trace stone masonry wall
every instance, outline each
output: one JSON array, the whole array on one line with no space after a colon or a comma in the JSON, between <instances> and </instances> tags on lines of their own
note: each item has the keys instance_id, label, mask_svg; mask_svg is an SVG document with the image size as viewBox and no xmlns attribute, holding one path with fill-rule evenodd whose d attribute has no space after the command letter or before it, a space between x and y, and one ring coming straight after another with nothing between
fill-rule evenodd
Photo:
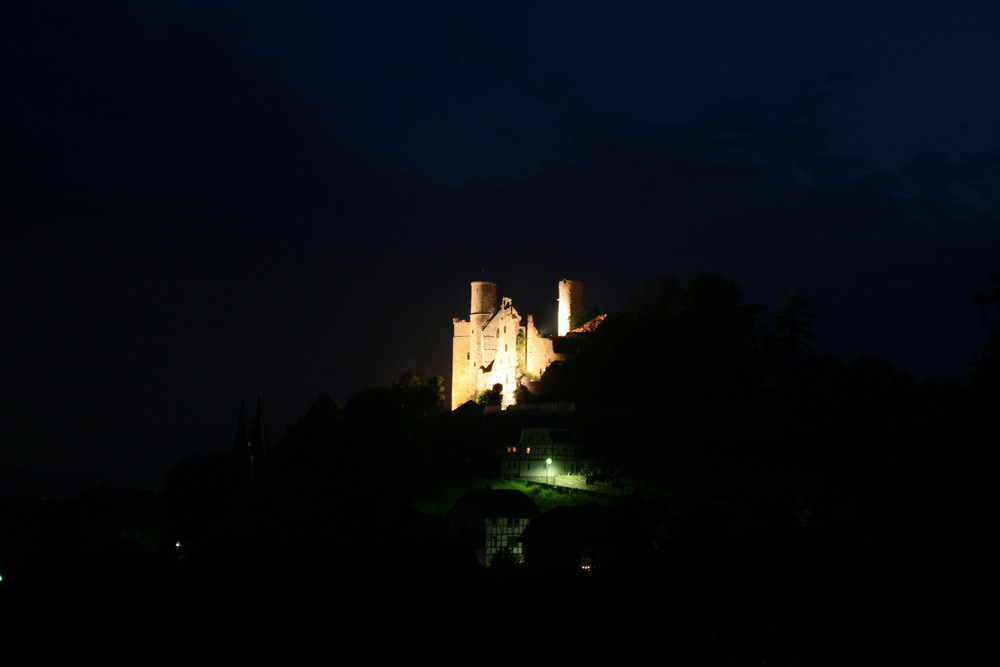
<instances>
[{"instance_id":1,"label":"stone masonry wall","mask_svg":"<svg viewBox=\"0 0 1000 667\"><path fill-rule=\"evenodd\" d=\"M482 391L490 389L499 382L503 388L503 408L514 405L515 392L524 374L526 381L539 379L550 364L566 357L554 351L554 337L540 334L530 314L524 321L513 306L511 299L504 297L498 309L495 304L496 296L496 283L476 281L471 284L470 320L453 318L453 346L451 408L455 409ZM570 312L581 307L583 286L580 281L563 281L560 285L560 307Z\"/></svg>"}]
</instances>

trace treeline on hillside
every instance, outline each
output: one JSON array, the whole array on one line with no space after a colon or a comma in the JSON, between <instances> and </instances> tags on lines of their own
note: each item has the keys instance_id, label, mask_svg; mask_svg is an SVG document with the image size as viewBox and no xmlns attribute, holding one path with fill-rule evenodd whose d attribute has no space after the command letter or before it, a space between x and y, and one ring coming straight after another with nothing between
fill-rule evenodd
<instances>
[{"instance_id":1,"label":"treeline on hillside","mask_svg":"<svg viewBox=\"0 0 1000 667\"><path fill-rule=\"evenodd\" d=\"M440 475L450 474L471 464L461 446L462 414L445 416L442 379L423 371L404 374L389 386L373 386L360 390L344 405L322 393L302 416L250 464L237 443L236 451L190 458L175 466L165 482L164 495L174 529L185 534L210 534L220 523L239 527L240 523L296 517L306 520L338 514L365 516L404 506L413 486L430 483Z\"/></svg>"},{"instance_id":2,"label":"treeline on hillside","mask_svg":"<svg viewBox=\"0 0 1000 667\"><path fill-rule=\"evenodd\" d=\"M955 381L918 381L880 357L866 356L847 362L817 352L812 325L814 315L805 296L797 292L785 293L771 318L759 305L741 303L739 285L717 276L700 276L685 283L673 276L662 276L640 286L596 331L579 339L580 351L573 359L551 366L528 401L576 401L579 431L591 455L618 474L663 483L696 494L717 492L721 487L741 489L768 487L811 493L848 495L894 493L905 487L907 494L946 483L956 486L955 470L974 457L989 398L996 395L998 374L990 370L1000 356L995 324L992 345L976 363L972 390ZM1000 302L1000 288L976 298L985 308L996 308Z\"/></svg>"},{"instance_id":3,"label":"treeline on hillside","mask_svg":"<svg viewBox=\"0 0 1000 667\"><path fill-rule=\"evenodd\" d=\"M759 305L742 303L738 285L715 275L685 281L664 275L642 285L592 333L578 335L576 357L552 365L523 402L575 401L575 427L588 457L599 462L605 473L651 488L703 499L764 490L792 496L807 496L825 506L925 500L942 496L925 490L947 488L963 493L978 486L961 480L982 451L980 435L998 388L998 320L994 315L990 343L976 363L971 389L956 381L918 381L880 357L866 356L847 362L817 352L812 325L814 315L804 294L788 292L770 317ZM233 471L231 456L199 457L178 464L165 484L165 498L173 516L185 524L206 523L209 516L233 511L233 498L249 498L238 512L312 515L338 511L347 504L364 504L359 510L402 507L418 486L428 487L449 476L496 472L497 438L516 437L516 432L483 431L482 407L469 404L452 413L444 411L444 381L425 372L405 374L391 385L363 388L343 406L324 394L268 449L251 482ZM987 313L995 314L1000 300L1000 286L974 297Z\"/></svg>"},{"instance_id":4,"label":"treeline on hillside","mask_svg":"<svg viewBox=\"0 0 1000 667\"><path fill-rule=\"evenodd\" d=\"M952 628L956 592L981 588L976 558L985 560L986 474L1000 384L1000 275L993 290L975 295L991 333L967 387L957 382L918 381L876 356L843 361L816 352L809 305L803 294L787 293L771 318L758 306L742 303L737 285L715 276L655 279L641 287L594 332L578 338L579 354L548 369L529 401L576 401L574 427L591 457L641 491L624 499L615 524L629 527L624 536L644 547L641 558L597 560L593 570L530 579L527 572L489 572L446 539L445 521L409 510L407 501L435 483L497 470L495 456L514 430L494 427L501 421L517 422L519 410L502 412L484 429L483 407L470 403L447 413L441 378L408 372L390 385L365 388L342 405L325 395L251 462L244 433L230 452L182 460L170 473L160 498L95 493L66 508L0 503L0 518L8 529L0 541L0 568L14 583L0 586L0 619L27 619L50 637L52 610L61 613L59 628L75 628L77 644L141 642L151 627L176 628L177 638L164 644L188 650L192 629L205 628L229 641L247 636L247 619L257 619L282 646L305 627L317 637L369 637L370 627L411 628L425 639L467 621L472 643L487 629L524 613L522 591L545 591L559 610L550 624L561 630L664 641L666 628L704 662L780 662L784 664L852 664L869 654L872 637L887 637L895 652L921 653L913 638ZM143 522L163 510L160 552L147 553L119 531L147 528ZM640 591L644 604L623 604L622 591ZM271 632L273 619L290 632Z\"/></svg>"}]
</instances>

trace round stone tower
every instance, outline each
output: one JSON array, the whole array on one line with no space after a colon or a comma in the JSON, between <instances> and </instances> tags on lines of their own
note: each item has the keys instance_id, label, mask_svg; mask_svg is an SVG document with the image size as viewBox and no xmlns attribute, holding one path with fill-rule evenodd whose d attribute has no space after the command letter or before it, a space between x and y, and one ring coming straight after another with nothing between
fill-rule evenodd
<instances>
[{"instance_id":1,"label":"round stone tower","mask_svg":"<svg viewBox=\"0 0 1000 667\"><path fill-rule=\"evenodd\" d=\"M470 321L476 321L477 316L485 316L480 319L480 326L496 310L497 296L497 284L493 282L481 281L473 281L471 284L471 292Z\"/></svg>"},{"instance_id":2,"label":"round stone tower","mask_svg":"<svg viewBox=\"0 0 1000 667\"><path fill-rule=\"evenodd\" d=\"M470 386L475 392L476 388L475 374L483 362L482 327L495 311L497 302L497 283L485 281L473 281L471 285L470 330L470 371L472 379Z\"/></svg>"},{"instance_id":3,"label":"round stone tower","mask_svg":"<svg viewBox=\"0 0 1000 667\"><path fill-rule=\"evenodd\" d=\"M570 318L581 312L584 306L583 295L584 286L582 281L564 279L559 282L558 317L558 336L564 336L571 330Z\"/></svg>"}]
</instances>

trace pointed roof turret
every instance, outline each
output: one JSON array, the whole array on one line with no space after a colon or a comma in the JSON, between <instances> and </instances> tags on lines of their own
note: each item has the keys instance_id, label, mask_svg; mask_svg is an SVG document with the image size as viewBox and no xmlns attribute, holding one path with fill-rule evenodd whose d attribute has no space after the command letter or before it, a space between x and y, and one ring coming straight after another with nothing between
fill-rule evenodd
<instances>
[{"instance_id":1,"label":"pointed roof turret","mask_svg":"<svg viewBox=\"0 0 1000 667\"><path fill-rule=\"evenodd\" d=\"M263 417L262 404L262 395L259 394L256 414L251 426L249 441L250 445L250 450L253 456L257 457L265 455L269 443Z\"/></svg>"},{"instance_id":2,"label":"pointed roof turret","mask_svg":"<svg viewBox=\"0 0 1000 667\"><path fill-rule=\"evenodd\" d=\"M248 455L250 447L250 440L248 434L245 410L245 394L241 398L239 415L232 453L234 454L244 456Z\"/></svg>"}]
</instances>

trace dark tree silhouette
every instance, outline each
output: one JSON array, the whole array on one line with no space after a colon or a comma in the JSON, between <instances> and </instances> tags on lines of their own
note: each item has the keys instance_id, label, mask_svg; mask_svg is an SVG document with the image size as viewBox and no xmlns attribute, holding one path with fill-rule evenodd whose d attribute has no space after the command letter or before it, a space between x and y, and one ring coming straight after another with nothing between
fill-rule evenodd
<instances>
[{"instance_id":1,"label":"dark tree silhouette","mask_svg":"<svg viewBox=\"0 0 1000 667\"><path fill-rule=\"evenodd\" d=\"M475 398L476 403L486 406L497 406L502 404L503 385L499 383L495 383L491 389L482 391L477 394Z\"/></svg>"},{"instance_id":2,"label":"dark tree silhouette","mask_svg":"<svg viewBox=\"0 0 1000 667\"><path fill-rule=\"evenodd\" d=\"M578 313L570 317L570 328L573 329L579 328L591 320L599 316L607 311L598 306L586 306Z\"/></svg>"},{"instance_id":3,"label":"dark tree silhouette","mask_svg":"<svg viewBox=\"0 0 1000 667\"><path fill-rule=\"evenodd\" d=\"M705 438L719 439L736 424L739 403L752 393L759 345L759 306L741 303L739 286L718 276L699 276L683 284L677 277L664 275L640 285L624 302L621 312L610 313L601 326L587 336L574 359L550 365L537 387L540 401L576 401L588 449L608 467L622 471L679 469L677 459L681 452L710 451L704 444Z\"/></svg>"},{"instance_id":4,"label":"dark tree silhouette","mask_svg":"<svg viewBox=\"0 0 1000 667\"><path fill-rule=\"evenodd\" d=\"M811 343L817 338L811 323L814 318L811 305L805 298L801 291L791 290L784 293L780 298L777 313L775 319L775 329L780 350L789 357L798 359L808 357L815 353Z\"/></svg>"},{"instance_id":5,"label":"dark tree silhouette","mask_svg":"<svg viewBox=\"0 0 1000 667\"><path fill-rule=\"evenodd\" d=\"M496 574L507 575L514 573L518 568L518 562L515 555L509 547L500 547L494 555L490 563L490 567Z\"/></svg>"},{"instance_id":6,"label":"dark tree silhouette","mask_svg":"<svg viewBox=\"0 0 1000 667\"><path fill-rule=\"evenodd\" d=\"M813 314L811 305L800 291L790 290L781 295L777 311L774 318L774 333L768 333L763 337L763 341L759 379L761 386L766 389L775 389L783 393L793 393L799 390L806 374L809 361L814 358L816 353L811 343L817 338L812 326Z\"/></svg>"},{"instance_id":7,"label":"dark tree silhouette","mask_svg":"<svg viewBox=\"0 0 1000 667\"><path fill-rule=\"evenodd\" d=\"M972 302L980 308L980 319L988 329L988 337L980 354L973 360L971 378L972 387L980 396L995 398L1000 395L1000 272L990 276L993 286L990 290L974 292Z\"/></svg>"},{"instance_id":8,"label":"dark tree silhouette","mask_svg":"<svg viewBox=\"0 0 1000 667\"><path fill-rule=\"evenodd\" d=\"M319 396L310 407L306 415L293 425L288 428L279 442L279 448L291 450L316 449L331 449L342 434L345 418L344 408L330 396L324 393Z\"/></svg>"}]
</instances>

